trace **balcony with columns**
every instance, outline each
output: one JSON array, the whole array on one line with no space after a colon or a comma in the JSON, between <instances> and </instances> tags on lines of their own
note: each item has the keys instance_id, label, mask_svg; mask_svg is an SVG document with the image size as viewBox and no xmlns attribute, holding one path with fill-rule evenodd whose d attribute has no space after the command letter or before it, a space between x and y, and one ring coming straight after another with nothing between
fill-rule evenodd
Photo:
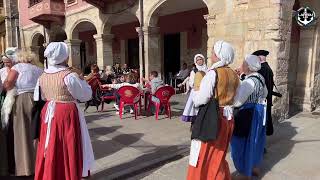
<instances>
[{"instance_id":1,"label":"balcony with columns","mask_svg":"<svg viewBox=\"0 0 320 180\"><path fill-rule=\"evenodd\" d=\"M44 26L47 27L53 22L57 23L62 25L64 23L65 15L65 4L64 0L29 0L29 16L31 20Z\"/></svg>"}]
</instances>

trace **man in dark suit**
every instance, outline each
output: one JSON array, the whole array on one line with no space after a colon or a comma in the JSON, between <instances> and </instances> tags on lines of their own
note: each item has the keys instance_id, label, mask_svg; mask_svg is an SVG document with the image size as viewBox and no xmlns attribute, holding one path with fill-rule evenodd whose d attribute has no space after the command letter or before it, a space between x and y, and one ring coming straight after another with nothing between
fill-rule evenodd
<instances>
[{"instance_id":1,"label":"man in dark suit","mask_svg":"<svg viewBox=\"0 0 320 180\"><path fill-rule=\"evenodd\" d=\"M265 50L258 50L251 54L258 56L259 56L261 63L261 68L258 72L264 77L266 85L268 90L267 101L267 108L266 127L266 132L267 136L271 136L272 135L274 130L273 128L273 124L271 112L272 106L272 95L274 95L278 97L281 97L281 94L273 91L273 87L275 86L274 80L274 76L273 72L268 63L267 61L266 63L266 58L269 54L269 52Z\"/></svg>"}]
</instances>

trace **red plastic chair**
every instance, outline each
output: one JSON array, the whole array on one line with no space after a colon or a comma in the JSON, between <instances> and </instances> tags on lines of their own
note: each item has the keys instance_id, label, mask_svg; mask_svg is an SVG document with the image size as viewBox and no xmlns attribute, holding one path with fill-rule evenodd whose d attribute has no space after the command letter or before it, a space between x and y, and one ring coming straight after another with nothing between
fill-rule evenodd
<instances>
[{"instance_id":1,"label":"red plastic chair","mask_svg":"<svg viewBox=\"0 0 320 180\"><path fill-rule=\"evenodd\" d=\"M150 96L148 110L148 112L152 112L150 110L152 104L155 106L156 110L156 120L158 120L159 112L161 106L164 106L166 113L171 120L171 111L170 98L175 94L175 90L173 87L169 86L163 86L158 89L153 96L154 96L160 100L160 103L154 102L152 100L152 96Z\"/></svg>"},{"instance_id":2,"label":"red plastic chair","mask_svg":"<svg viewBox=\"0 0 320 180\"><path fill-rule=\"evenodd\" d=\"M119 111L120 119L122 119L122 113L125 105L133 105L134 107L135 120L136 118L137 120L137 115L140 115L141 107L141 94L139 89L135 87L131 86L124 86L120 88L119 87L118 93L120 96L120 100ZM138 113L138 105L140 109Z\"/></svg>"},{"instance_id":3,"label":"red plastic chair","mask_svg":"<svg viewBox=\"0 0 320 180\"><path fill-rule=\"evenodd\" d=\"M111 96L102 96L101 94L101 112L105 111L104 110L104 102L108 100L113 100L113 102L116 98L115 95ZM102 95L104 91L105 92L111 91L107 88L103 88L100 82L99 81L99 85L101 92Z\"/></svg>"}]
</instances>

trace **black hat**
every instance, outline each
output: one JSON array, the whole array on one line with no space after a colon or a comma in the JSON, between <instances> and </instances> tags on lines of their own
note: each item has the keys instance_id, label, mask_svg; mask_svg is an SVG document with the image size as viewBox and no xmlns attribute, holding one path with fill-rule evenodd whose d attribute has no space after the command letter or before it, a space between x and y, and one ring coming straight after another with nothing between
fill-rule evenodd
<instances>
[{"instance_id":1,"label":"black hat","mask_svg":"<svg viewBox=\"0 0 320 180\"><path fill-rule=\"evenodd\" d=\"M268 56L269 55L269 51L263 50L258 50L253 53L252 54L252 55L261 56Z\"/></svg>"}]
</instances>

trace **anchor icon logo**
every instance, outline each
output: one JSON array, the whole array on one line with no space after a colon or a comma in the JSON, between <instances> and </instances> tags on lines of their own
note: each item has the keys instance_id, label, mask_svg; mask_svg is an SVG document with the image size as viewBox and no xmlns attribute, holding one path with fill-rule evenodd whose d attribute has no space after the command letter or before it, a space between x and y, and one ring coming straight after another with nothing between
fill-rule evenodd
<instances>
[{"instance_id":1,"label":"anchor icon logo","mask_svg":"<svg viewBox=\"0 0 320 180\"><path fill-rule=\"evenodd\" d=\"M301 26L307 26L311 24L316 19L316 15L315 12L308 7L301 7L297 12L296 17L297 23Z\"/></svg>"}]
</instances>

